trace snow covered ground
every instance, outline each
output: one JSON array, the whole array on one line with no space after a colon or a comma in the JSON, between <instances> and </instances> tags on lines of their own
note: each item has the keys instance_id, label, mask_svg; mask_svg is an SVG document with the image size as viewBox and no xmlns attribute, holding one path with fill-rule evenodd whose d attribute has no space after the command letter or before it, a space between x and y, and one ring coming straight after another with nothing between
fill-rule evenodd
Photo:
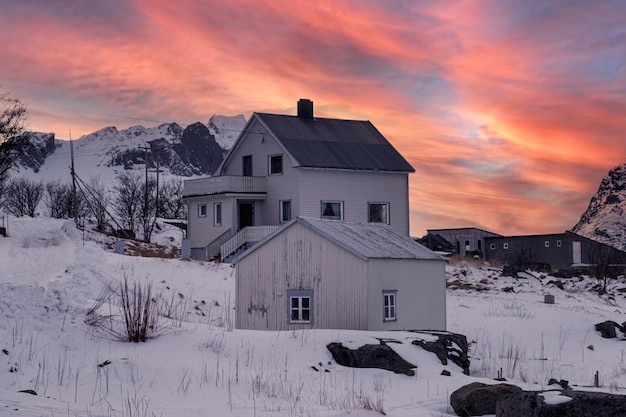
<instances>
[{"instance_id":1,"label":"snow covered ground","mask_svg":"<svg viewBox=\"0 0 626 417\"><path fill-rule=\"evenodd\" d=\"M8 239L0 237L0 416L86 416L90 417L213 416L376 416L381 409L390 417L440 417L454 414L449 404L449 394L459 387L474 381L491 382L499 375L525 389L545 389L550 378L565 379L576 389L592 385L597 371L602 391L626 393L625 344L617 339L602 339L593 324L607 320L624 323L626 284L623 280L611 282L606 294L599 296L595 279L560 279L536 274L525 279L502 278L497 268L459 264L447 267L448 293L448 330L466 335L470 342L471 376L465 376L455 364L442 365L434 355L408 345L392 345L406 360L419 365L413 377L376 369L351 369L335 364L325 345L338 341L355 348L363 343L377 343L375 337L409 338L411 334L328 330L285 332L244 331L233 328L234 279L230 265L115 254L110 240L74 229L72 221L10 218ZM153 285L154 296L170 307L170 319L163 318L158 329L160 336L145 343L126 343L102 333L84 321L104 288L117 286L125 279ZM179 245L180 232L166 228L156 237L161 243ZM545 294L555 295L556 304L544 304ZM105 303L99 309L114 314L116 307ZM452 376L440 376L445 368ZM37 395L24 393L20 390L33 390Z\"/></svg>"}]
</instances>

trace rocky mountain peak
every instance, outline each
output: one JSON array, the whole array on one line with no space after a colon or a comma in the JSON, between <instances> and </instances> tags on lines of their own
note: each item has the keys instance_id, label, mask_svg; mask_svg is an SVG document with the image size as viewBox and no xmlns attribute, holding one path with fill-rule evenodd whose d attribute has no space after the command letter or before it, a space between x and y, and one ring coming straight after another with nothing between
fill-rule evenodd
<instances>
[{"instance_id":1,"label":"rocky mountain peak","mask_svg":"<svg viewBox=\"0 0 626 417\"><path fill-rule=\"evenodd\" d=\"M603 177L597 192L592 198L588 207L581 217L578 223L573 227L572 231L588 238L608 244L622 250L626 250L626 210L626 163L610 170L607 176Z\"/></svg>"}]
</instances>

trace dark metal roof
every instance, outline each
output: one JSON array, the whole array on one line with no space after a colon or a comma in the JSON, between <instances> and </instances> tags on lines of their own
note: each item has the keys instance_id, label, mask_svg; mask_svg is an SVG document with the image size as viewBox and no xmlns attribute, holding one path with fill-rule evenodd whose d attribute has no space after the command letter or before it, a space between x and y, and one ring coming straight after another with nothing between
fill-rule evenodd
<instances>
[{"instance_id":1,"label":"dark metal roof","mask_svg":"<svg viewBox=\"0 0 626 417\"><path fill-rule=\"evenodd\" d=\"M254 113L259 119L279 141L288 153L295 159L294 163L300 167L401 172L414 172L413 168L402 156L369 121L346 120L325 118L304 119L297 116L279 115L263 113Z\"/></svg>"}]
</instances>

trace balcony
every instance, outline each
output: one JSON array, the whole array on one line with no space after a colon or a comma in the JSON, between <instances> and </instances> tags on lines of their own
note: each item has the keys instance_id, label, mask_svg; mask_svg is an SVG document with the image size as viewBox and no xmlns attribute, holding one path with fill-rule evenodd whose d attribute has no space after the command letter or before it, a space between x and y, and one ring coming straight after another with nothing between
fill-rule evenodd
<instances>
[{"instance_id":1,"label":"balcony","mask_svg":"<svg viewBox=\"0 0 626 417\"><path fill-rule=\"evenodd\" d=\"M234 176L219 176L215 177L200 178L184 181L184 186L183 197L188 197L219 194L230 193L258 193L263 194L267 192L267 188L266 177Z\"/></svg>"}]
</instances>

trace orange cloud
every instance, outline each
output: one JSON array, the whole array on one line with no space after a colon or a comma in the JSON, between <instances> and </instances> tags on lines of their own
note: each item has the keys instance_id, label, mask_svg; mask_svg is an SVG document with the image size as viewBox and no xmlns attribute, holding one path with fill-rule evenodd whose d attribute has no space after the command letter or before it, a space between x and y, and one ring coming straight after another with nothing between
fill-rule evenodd
<instances>
[{"instance_id":1,"label":"orange cloud","mask_svg":"<svg viewBox=\"0 0 626 417\"><path fill-rule=\"evenodd\" d=\"M428 228L476 226L506 234L559 232L575 225L606 171L625 160L623 110L626 106L626 71L623 59L625 5L605 1L590 8L586 3L534 2L509 3L492 0L417 3L409 2L258 1L194 1L114 0L110 2L90 3L67 1L33 8L24 2L11 3L0 17L3 60L0 76L4 87L30 102L32 130L55 131L58 137L88 133L108 125L124 126L174 121L184 124L206 120L213 114L249 114L254 111L294 113L298 97L314 99L316 115L371 120L417 170L410 180L412 233L420 236Z\"/></svg>"}]
</instances>

